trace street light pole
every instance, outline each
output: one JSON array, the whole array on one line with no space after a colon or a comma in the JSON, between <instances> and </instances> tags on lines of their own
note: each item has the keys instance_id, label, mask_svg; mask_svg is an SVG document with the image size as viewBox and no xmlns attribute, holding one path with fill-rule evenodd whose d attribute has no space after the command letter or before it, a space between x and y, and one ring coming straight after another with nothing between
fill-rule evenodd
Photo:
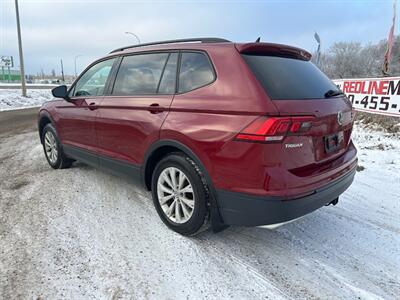
<instances>
[{"instance_id":1,"label":"street light pole","mask_svg":"<svg viewBox=\"0 0 400 300\"><path fill-rule=\"evenodd\" d=\"M84 55L76 55L74 61L75 73L75 77L77 77L77 58L82 56Z\"/></svg>"},{"instance_id":2,"label":"street light pole","mask_svg":"<svg viewBox=\"0 0 400 300\"><path fill-rule=\"evenodd\" d=\"M65 82L64 71L63 67L63 63L62 59L60 60L61 64L61 68L62 82L64 83Z\"/></svg>"},{"instance_id":3,"label":"street light pole","mask_svg":"<svg viewBox=\"0 0 400 300\"><path fill-rule=\"evenodd\" d=\"M321 40L317 32L314 33L314 38L318 44L317 52L317 56L316 63L318 67L322 67L320 65L321 47Z\"/></svg>"},{"instance_id":4,"label":"street light pole","mask_svg":"<svg viewBox=\"0 0 400 300\"><path fill-rule=\"evenodd\" d=\"M134 36L137 40L139 45L141 42L139 38L135 33L131 32L125 32L125 34L129 34Z\"/></svg>"},{"instance_id":5,"label":"street light pole","mask_svg":"<svg viewBox=\"0 0 400 300\"><path fill-rule=\"evenodd\" d=\"M18 43L19 49L20 69L21 79L22 91L22 95L23 97L27 97L26 88L25 76L24 67L23 54L22 45L21 32L19 15L18 2L18 0L15 0L16 17L17 25Z\"/></svg>"}]
</instances>

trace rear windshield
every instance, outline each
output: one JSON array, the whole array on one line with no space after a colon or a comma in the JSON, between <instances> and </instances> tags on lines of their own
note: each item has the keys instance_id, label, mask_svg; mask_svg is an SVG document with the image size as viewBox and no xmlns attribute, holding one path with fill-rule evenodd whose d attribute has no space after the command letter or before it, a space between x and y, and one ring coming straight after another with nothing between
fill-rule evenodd
<instances>
[{"instance_id":1,"label":"rear windshield","mask_svg":"<svg viewBox=\"0 0 400 300\"><path fill-rule=\"evenodd\" d=\"M325 98L325 93L329 90L338 90L335 84L311 62L292 58L279 57L273 56L251 55L242 55L244 59L263 87L271 99L276 100L309 99L318 99Z\"/></svg>"}]
</instances>

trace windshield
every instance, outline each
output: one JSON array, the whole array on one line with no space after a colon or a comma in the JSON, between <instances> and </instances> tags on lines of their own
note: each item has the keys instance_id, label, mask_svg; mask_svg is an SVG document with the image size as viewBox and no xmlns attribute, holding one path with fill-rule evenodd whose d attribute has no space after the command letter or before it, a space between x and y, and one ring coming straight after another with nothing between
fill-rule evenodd
<instances>
[{"instance_id":1,"label":"windshield","mask_svg":"<svg viewBox=\"0 0 400 300\"><path fill-rule=\"evenodd\" d=\"M244 59L263 87L270 98L274 100L317 99L325 98L325 94L330 90L339 91L335 84L321 71L311 62L297 59L281 57L260 55L241 55Z\"/></svg>"}]
</instances>

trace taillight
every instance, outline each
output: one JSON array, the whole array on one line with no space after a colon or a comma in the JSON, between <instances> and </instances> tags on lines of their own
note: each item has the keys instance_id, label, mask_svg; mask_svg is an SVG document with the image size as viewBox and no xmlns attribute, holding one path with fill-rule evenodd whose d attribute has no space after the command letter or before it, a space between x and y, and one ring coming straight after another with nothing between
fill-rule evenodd
<instances>
[{"instance_id":1,"label":"taillight","mask_svg":"<svg viewBox=\"0 0 400 300\"><path fill-rule=\"evenodd\" d=\"M283 140L285 136L289 135L293 135L306 132L311 128L312 124L313 117L260 117L252 122L246 127L236 136L236 140L250 141L271 142L278 142Z\"/></svg>"}]
</instances>

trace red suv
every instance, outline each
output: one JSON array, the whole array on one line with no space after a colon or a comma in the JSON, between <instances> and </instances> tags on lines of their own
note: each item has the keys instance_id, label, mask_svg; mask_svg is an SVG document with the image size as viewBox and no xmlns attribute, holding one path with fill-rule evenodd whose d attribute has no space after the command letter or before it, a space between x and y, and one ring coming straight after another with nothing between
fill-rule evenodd
<instances>
[{"instance_id":1,"label":"red suv","mask_svg":"<svg viewBox=\"0 0 400 300\"><path fill-rule=\"evenodd\" d=\"M147 189L151 190L155 207L163 222L172 229L184 235L192 235L206 228L209 222L215 232L231 225L258 226L285 222L302 216L328 204L336 204L339 196L352 184L357 163L356 150L351 140L353 113L351 104L336 86L310 61L311 55L304 50L290 46L266 43L234 43L217 37L159 42L120 48L90 65L69 88L63 85L52 90L55 100L43 104L39 114L39 134L48 163L55 169L68 167L76 160L132 178L140 178Z\"/></svg>"}]
</instances>

